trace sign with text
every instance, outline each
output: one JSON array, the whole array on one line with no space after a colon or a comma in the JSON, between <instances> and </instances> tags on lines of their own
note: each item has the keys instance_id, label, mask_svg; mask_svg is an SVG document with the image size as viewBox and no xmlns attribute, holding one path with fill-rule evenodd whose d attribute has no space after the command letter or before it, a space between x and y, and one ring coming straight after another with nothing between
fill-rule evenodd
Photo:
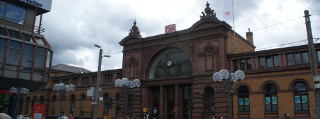
<instances>
[{"instance_id":1,"label":"sign with text","mask_svg":"<svg viewBox=\"0 0 320 119\"><path fill-rule=\"evenodd\" d=\"M44 116L45 104L34 104L33 112L32 115L32 119L44 119Z\"/></svg>"},{"instance_id":2,"label":"sign with text","mask_svg":"<svg viewBox=\"0 0 320 119\"><path fill-rule=\"evenodd\" d=\"M165 26L165 33L169 33L177 31L176 30L176 25L174 24L169 25Z\"/></svg>"},{"instance_id":3,"label":"sign with text","mask_svg":"<svg viewBox=\"0 0 320 119\"><path fill-rule=\"evenodd\" d=\"M51 11L51 8L52 0L21 0L19 1L24 2L31 5L35 6L39 8L41 8L48 11Z\"/></svg>"}]
</instances>

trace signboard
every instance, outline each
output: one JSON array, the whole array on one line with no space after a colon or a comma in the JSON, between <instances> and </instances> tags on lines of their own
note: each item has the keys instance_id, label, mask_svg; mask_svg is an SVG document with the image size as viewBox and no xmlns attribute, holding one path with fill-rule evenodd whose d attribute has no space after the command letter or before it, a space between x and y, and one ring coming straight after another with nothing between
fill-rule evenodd
<instances>
[{"instance_id":1,"label":"signboard","mask_svg":"<svg viewBox=\"0 0 320 119\"><path fill-rule=\"evenodd\" d=\"M165 33L169 33L177 31L176 30L176 25L174 24L169 25L165 26Z\"/></svg>"},{"instance_id":2,"label":"signboard","mask_svg":"<svg viewBox=\"0 0 320 119\"><path fill-rule=\"evenodd\" d=\"M33 112L32 115L32 119L44 119L44 116L45 104L34 104Z\"/></svg>"},{"instance_id":3,"label":"signboard","mask_svg":"<svg viewBox=\"0 0 320 119\"><path fill-rule=\"evenodd\" d=\"M20 0L21 2L25 2L26 3L37 7L48 11L51 11L51 8L52 0Z\"/></svg>"}]
</instances>

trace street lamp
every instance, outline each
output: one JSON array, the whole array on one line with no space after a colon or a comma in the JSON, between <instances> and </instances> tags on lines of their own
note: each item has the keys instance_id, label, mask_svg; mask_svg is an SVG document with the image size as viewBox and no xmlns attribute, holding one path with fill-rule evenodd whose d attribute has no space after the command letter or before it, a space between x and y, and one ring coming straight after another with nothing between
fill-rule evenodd
<instances>
[{"instance_id":1,"label":"street lamp","mask_svg":"<svg viewBox=\"0 0 320 119\"><path fill-rule=\"evenodd\" d=\"M15 110L12 118L16 118L16 116L18 108L18 104L20 100L20 98L21 98L25 95L29 93L29 89L25 88L18 88L18 89L14 87L11 87L9 90L9 92L16 95L14 98L16 98L16 101Z\"/></svg>"},{"instance_id":2,"label":"street lamp","mask_svg":"<svg viewBox=\"0 0 320 119\"><path fill-rule=\"evenodd\" d=\"M101 55L103 54L103 50L100 45L95 44L94 46L100 49L99 53L98 64L97 78L95 90L94 95L94 102L92 102L93 106L93 119L97 119L98 115L99 100L99 96L101 77L101 68L102 58L105 57L112 57L109 55Z\"/></svg>"},{"instance_id":3,"label":"street lamp","mask_svg":"<svg viewBox=\"0 0 320 119\"><path fill-rule=\"evenodd\" d=\"M115 87L119 87L119 88L123 86L125 87L125 96L126 102L124 119L126 119L127 115L128 107L128 92L130 91L129 87L130 88L140 87L141 85L141 83L139 79L135 79L132 81L131 82L128 78L125 78L121 79L117 79L115 82Z\"/></svg>"},{"instance_id":4,"label":"street lamp","mask_svg":"<svg viewBox=\"0 0 320 119\"><path fill-rule=\"evenodd\" d=\"M232 91L233 87L233 83L237 81L238 80L240 85L240 81L244 79L245 75L245 73L241 70L236 71L235 73L231 73L227 70L225 69L224 69L220 70L220 71L213 74L213 81L216 82L221 82L224 78L226 81L224 87L226 90L227 88L228 95L227 93L228 97L228 118L230 119L231 117L231 112L230 95Z\"/></svg>"},{"instance_id":5,"label":"street lamp","mask_svg":"<svg viewBox=\"0 0 320 119\"><path fill-rule=\"evenodd\" d=\"M61 119L62 113L63 115L63 110L62 110L64 106L65 96L66 91L73 91L75 90L75 86L73 84L67 85L63 84L65 83L60 83L58 84L54 84L53 87L53 91L60 91L61 102L60 111L59 118Z\"/></svg>"}]
</instances>

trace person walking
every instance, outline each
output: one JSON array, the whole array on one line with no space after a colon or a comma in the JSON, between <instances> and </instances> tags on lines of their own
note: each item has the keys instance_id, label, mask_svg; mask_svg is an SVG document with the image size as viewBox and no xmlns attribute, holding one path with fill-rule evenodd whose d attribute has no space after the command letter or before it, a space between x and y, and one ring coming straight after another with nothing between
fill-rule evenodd
<instances>
[{"instance_id":1,"label":"person walking","mask_svg":"<svg viewBox=\"0 0 320 119\"><path fill-rule=\"evenodd\" d=\"M69 119L74 119L73 115L71 114L69 114Z\"/></svg>"}]
</instances>

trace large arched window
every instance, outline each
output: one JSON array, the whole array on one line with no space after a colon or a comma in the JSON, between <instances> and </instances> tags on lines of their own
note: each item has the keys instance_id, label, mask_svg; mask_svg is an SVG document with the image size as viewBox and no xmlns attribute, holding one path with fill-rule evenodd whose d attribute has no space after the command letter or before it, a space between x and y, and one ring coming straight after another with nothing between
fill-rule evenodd
<instances>
[{"instance_id":1,"label":"large arched window","mask_svg":"<svg viewBox=\"0 0 320 119\"><path fill-rule=\"evenodd\" d=\"M308 101L308 96L307 87L304 83L300 82L299 82L295 84L294 87L294 94L295 110L298 111L307 111L309 110Z\"/></svg>"},{"instance_id":2,"label":"large arched window","mask_svg":"<svg viewBox=\"0 0 320 119\"><path fill-rule=\"evenodd\" d=\"M85 110L85 102L86 98L85 94L81 94L81 100L80 98L81 102L81 110L80 114L84 114Z\"/></svg>"},{"instance_id":3,"label":"large arched window","mask_svg":"<svg viewBox=\"0 0 320 119\"><path fill-rule=\"evenodd\" d=\"M186 53L184 53L181 49L175 48L169 48L159 53L154 60L150 68L149 77L149 79L163 78L170 77L189 76L193 75L192 74L192 69L191 64L189 58Z\"/></svg>"},{"instance_id":4,"label":"large arched window","mask_svg":"<svg viewBox=\"0 0 320 119\"><path fill-rule=\"evenodd\" d=\"M76 95L72 94L71 94L70 98L71 96L70 101L70 114L74 113L75 109L75 96Z\"/></svg>"},{"instance_id":5,"label":"large arched window","mask_svg":"<svg viewBox=\"0 0 320 119\"><path fill-rule=\"evenodd\" d=\"M36 104L37 100L37 97L35 95L32 100L31 106L31 110L33 110L34 104Z\"/></svg>"},{"instance_id":6,"label":"large arched window","mask_svg":"<svg viewBox=\"0 0 320 119\"><path fill-rule=\"evenodd\" d=\"M45 104L44 96L40 96L39 101L40 104Z\"/></svg>"},{"instance_id":7,"label":"large arched window","mask_svg":"<svg viewBox=\"0 0 320 119\"><path fill-rule=\"evenodd\" d=\"M238 90L238 106L239 112L250 112L250 103L249 94L249 90L247 86L240 86Z\"/></svg>"},{"instance_id":8,"label":"large arched window","mask_svg":"<svg viewBox=\"0 0 320 119\"><path fill-rule=\"evenodd\" d=\"M214 91L212 87L208 86L206 87L205 88L205 113L212 114L214 111L214 104L215 106L214 99Z\"/></svg>"},{"instance_id":9,"label":"large arched window","mask_svg":"<svg viewBox=\"0 0 320 119\"><path fill-rule=\"evenodd\" d=\"M266 84L264 88L265 98L265 111L268 112L277 112L278 110L278 105L277 90L275 85L271 84L267 84L267 86Z\"/></svg>"},{"instance_id":10,"label":"large arched window","mask_svg":"<svg viewBox=\"0 0 320 119\"><path fill-rule=\"evenodd\" d=\"M52 106L51 115L55 115L56 103L57 98L56 95L53 95L52 100Z\"/></svg>"},{"instance_id":11,"label":"large arched window","mask_svg":"<svg viewBox=\"0 0 320 119\"><path fill-rule=\"evenodd\" d=\"M104 109L103 113L107 113L108 111L109 100L108 102L109 95L110 94L106 93L103 95L104 105Z\"/></svg>"}]
</instances>

